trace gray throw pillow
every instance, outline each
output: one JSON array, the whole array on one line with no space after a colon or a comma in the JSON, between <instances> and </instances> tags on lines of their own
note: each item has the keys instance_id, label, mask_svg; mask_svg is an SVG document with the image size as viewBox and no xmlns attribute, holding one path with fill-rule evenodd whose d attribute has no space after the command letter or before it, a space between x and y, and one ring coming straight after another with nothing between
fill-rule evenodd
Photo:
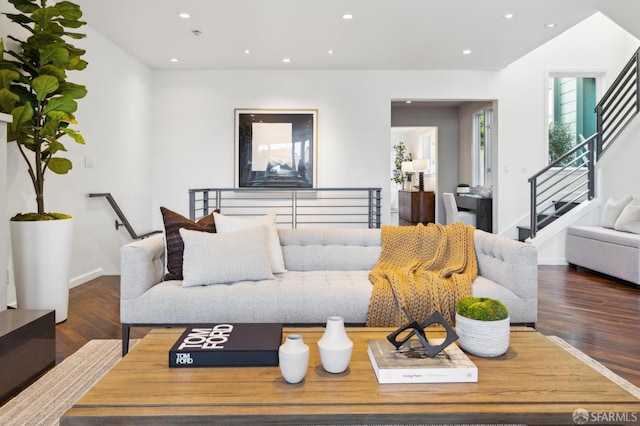
<instances>
[{"instance_id":1,"label":"gray throw pillow","mask_svg":"<svg viewBox=\"0 0 640 426\"><path fill-rule=\"evenodd\" d=\"M629 203L628 203L620 215L615 224L614 229L620 231L624 231L633 233L640 234L640 199L634 199Z\"/></svg>"},{"instance_id":2,"label":"gray throw pillow","mask_svg":"<svg viewBox=\"0 0 640 426\"><path fill-rule=\"evenodd\" d=\"M623 210L632 199L631 195L628 197L616 200L610 197L606 202L603 208L602 218L601 222L601 226L607 228L614 228L615 224Z\"/></svg>"},{"instance_id":3,"label":"gray throw pillow","mask_svg":"<svg viewBox=\"0 0 640 426\"><path fill-rule=\"evenodd\" d=\"M183 287L187 287L243 281L257 281L274 279L271 269L268 253L267 242L267 227L262 226L252 229L221 233L210 233L180 229L180 234L184 242L183 269Z\"/></svg>"}]
</instances>

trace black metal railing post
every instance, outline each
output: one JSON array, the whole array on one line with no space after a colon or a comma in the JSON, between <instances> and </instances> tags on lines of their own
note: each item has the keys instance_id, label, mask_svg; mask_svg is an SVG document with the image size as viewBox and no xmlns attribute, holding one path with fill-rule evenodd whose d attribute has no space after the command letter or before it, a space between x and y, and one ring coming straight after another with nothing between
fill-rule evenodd
<instances>
[{"instance_id":1,"label":"black metal railing post","mask_svg":"<svg viewBox=\"0 0 640 426\"><path fill-rule=\"evenodd\" d=\"M122 211L113 197L110 193L91 193L87 195L91 198L100 197L105 197L115 212L120 221L116 220L115 223L115 229L118 230L123 225L128 232L132 239L142 239L148 236L159 233L164 232L160 230L152 231L141 235L137 235L130 223Z\"/></svg>"}]
</instances>

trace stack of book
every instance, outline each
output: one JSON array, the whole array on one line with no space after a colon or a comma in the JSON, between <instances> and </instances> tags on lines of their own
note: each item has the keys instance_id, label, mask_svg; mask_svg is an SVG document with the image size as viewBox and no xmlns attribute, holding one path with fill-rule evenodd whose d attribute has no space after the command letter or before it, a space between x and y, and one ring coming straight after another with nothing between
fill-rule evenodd
<instances>
[{"instance_id":1,"label":"stack of book","mask_svg":"<svg viewBox=\"0 0 640 426\"><path fill-rule=\"evenodd\" d=\"M383 384L398 383L437 383L478 382L478 371L475 365L455 343L448 346L442 351L432 358L428 356L424 348L417 339L408 340L399 350L385 339L377 339L368 341L368 355L379 383ZM438 344L442 342L435 343L435 338L433 344Z\"/></svg>"}]
</instances>

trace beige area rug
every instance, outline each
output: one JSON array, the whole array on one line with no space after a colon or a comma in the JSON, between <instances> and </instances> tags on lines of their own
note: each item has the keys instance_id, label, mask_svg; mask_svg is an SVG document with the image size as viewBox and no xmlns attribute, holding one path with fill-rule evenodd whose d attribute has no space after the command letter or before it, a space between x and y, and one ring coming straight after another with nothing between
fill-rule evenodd
<instances>
[{"instance_id":1,"label":"beige area rug","mask_svg":"<svg viewBox=\"0 0 640 426\"><path fill-rule=\"evenodd\" d=\"M0 425L7 426L58 425L60 417L89 389L108 371L121 359L121 341L113 338L108 340L91 340L76 352L49 371L34 383L0 408ZM132 340L130 348L138 341Z\"/></svg>"},{"instance_id":2,"label":"beige area rug","mask_svg":"<svg viewBox=\"0 0 640 426\"><path fill-rule=\"evenodd\" d=\"M59 418L121 358L121 340L112 340L92 340L71 356L48 372L28 388L0 408L0 425L5 426L59 425ZM549 335L549 339L636 397L640 400L640 389L558 337ZM135 344L138 340L132 340L131 345Z\"/></svg>"}]
</instances>

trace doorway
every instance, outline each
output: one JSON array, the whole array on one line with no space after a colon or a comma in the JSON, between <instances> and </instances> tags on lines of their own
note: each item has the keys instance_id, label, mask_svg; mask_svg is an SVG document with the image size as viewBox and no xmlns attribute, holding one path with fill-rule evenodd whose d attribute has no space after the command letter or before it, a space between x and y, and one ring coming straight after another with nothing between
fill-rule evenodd
<instances>
[{"instance_id":1,"label":"doorway","mask_svg":"<svg viewBox=\"0 0 640 426\"><path fill-rule=\"evenodd\" d=\"M401 143L405 146L405 155L406 159L419 160L427 160L428 164L428 171L423 172L424 180L424 191L436 191L437 187L437 169L438 161L437 157L438 135L438 127L432 126L417 126L397 127L391 126L390 148L391 152L391 170L395 169L396 150L393 148ZM392 179L390 182L391 206L391 220L393 225L398 225L399 221L398 214L398 191L403 189L403 186ZM418 183L418 177L417 173L412 173L412 186L417 187Z\"/></svg>"}]
</instances>

